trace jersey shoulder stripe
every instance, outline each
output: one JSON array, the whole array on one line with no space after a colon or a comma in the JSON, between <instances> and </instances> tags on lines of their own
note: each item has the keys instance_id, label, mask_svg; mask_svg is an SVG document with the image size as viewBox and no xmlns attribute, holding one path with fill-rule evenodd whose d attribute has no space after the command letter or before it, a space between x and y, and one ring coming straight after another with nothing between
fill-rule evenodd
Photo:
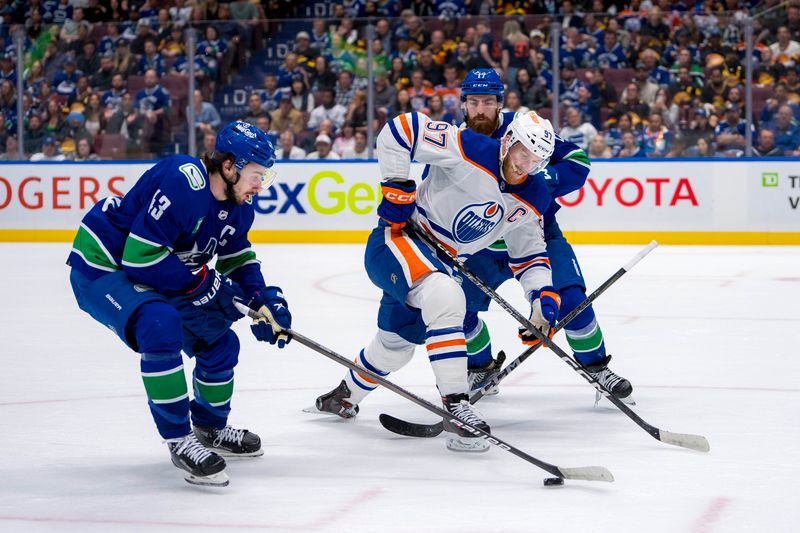
<instances>
[{"instance_id":1,"label":"jersey shoulder stripe","mask_svg":"<svg viewBox=\"0 0 800 533\"><path fill-rule=\"evenodd\" d=\"M458 130L457 134L458 140L459 150L463 159L467 162L489 174L496 182L499 175L499 157L500 143L492 138L468 130Z\"/></svg>"}]
</instances>

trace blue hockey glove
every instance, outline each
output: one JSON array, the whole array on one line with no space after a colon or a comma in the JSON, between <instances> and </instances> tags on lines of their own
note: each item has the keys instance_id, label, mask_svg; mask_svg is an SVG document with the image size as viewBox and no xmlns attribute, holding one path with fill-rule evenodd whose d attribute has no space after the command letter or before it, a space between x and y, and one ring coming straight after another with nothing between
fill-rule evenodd
<instances>
[{"instance_id":1,"label":"blue hockey glove","mask_svg":"<svg viewBox=\"0 0 800 533\"><path fill-rule=\"evenodd\" d=\"M561 301L560 297L553 286L545 286L540 289L532 291L529 296L531 303L531 313L529 319L540 332L547 335L552 338L557 319ZM519 329L519 335L523 343L529 345L538 345L540 341L534 333L521 326Z\"/></svg>"},{"instance_id":2,"label":"blue hockey glove","mask_svg":"<svg viewBox=\"0 0 800 533\"><path fill-rule=\"evenodd\" d=\"M234 321L245 316L234 307L234 298L243 298L243 293L238 284L216 271L205 266L197 277L201 278L199 283L182 298L191 302L196 307L212 311L220 312L227 320Z\"/></svg>"},{"instance_id":3,"label":"blue hockey glove","mask_svg":"<svg viewBox=\"0 0 800 533\"><path fill-rule=\"evenodd\" d=\"M381 187L383 197L376 211L380 217L390 223L394 229L398 229L402 228L413 213L416 207L416 183L412 180L405 180L401 181L386 181L382 182Z\"/></svg>"},{"instance_id":4,"label":"blue hockey glove","mask_svg":"<svg viewBox=\"0 0 800 533\"><path fill-rule=\"evenodd\" d=\"M249 307L255 310L261 317L252 321L251 329L255 337L260 341L277 344L280 349L290 342L292 337L285 330L291 329L291 315L288 309L288 305L280 288L272 286L257 291L249 303Z\"/></svg>"}]
</instances>

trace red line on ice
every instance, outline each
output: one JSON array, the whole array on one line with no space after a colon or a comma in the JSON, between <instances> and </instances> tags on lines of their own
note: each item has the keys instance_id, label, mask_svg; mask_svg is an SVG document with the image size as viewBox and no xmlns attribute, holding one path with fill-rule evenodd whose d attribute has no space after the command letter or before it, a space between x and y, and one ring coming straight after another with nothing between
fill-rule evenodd
<instances>
[{"instance_id":1,"label":"red line on ice","mask_svg":"<svg viewBox=\"0 0 800 533\"><path fill-rule=\"evenodd\" d=\"M730 504L730 499L726 497L718 497L712 501L708 507L697 521L692 531L695 533L709 533L712 529L714 525L719 519L723 511Z\"/></svg>"}]
</instances>

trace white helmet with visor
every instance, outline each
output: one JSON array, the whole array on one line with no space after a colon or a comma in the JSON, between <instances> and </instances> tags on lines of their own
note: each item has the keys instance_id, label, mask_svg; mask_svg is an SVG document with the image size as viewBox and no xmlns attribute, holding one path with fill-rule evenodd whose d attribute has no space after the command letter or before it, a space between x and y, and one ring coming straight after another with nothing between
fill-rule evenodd
<instances>
[{"instance_id":1,"label":"white helmet with visor","mask_svg":"<svg viewBox=\"0 0 800 533\"><path fill-rule=\"evenodd\" d=\"M528 174L535 174L545 168L554 151L555 145L555 134L551 122L540 116L534 111L524 113L518 113L508 127L504 157L512 147L519 142L529 151L540 160Z\"/></svg>"}]
</instances>

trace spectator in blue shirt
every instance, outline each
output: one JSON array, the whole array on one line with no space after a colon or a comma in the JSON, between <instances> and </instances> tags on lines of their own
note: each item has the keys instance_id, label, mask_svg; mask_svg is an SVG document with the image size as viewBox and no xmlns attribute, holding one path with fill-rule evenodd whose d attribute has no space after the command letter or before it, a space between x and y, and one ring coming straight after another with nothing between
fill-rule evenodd
<instances>
[{"instance_id":1,"label":"spectator in blue shirt","mask_svg":"<svg viewBox=\"0 0 800 533\"><path fill-rule=\"evenodd\" d=\"M665 67L658 65L658 55L656 51L650 48L643 50L641 56L641 60L645 65L647 69L649 79L658 85L667 88L671 83L669 71Z\"/></svg>"},{"instance_id":2,"label":"spectator in blue shirt","mask_svg":"<svg viewBox=\"0 0 800 533\"><path fill-rule=\"evenodd\" d=\"M629 131L622 134L622 144L621 148L615 157L624 158L642 158L646 157L644 150L641 149L634 133Z\"/></svg>"},{"instance_id":3,"label":"spectator in blue shirt","mask_svg":"<svg viewBox=\"0 0 800 533\"><path fill-rule=\"evenodd\" d=\"M725 111L724 120L720 121L715 130L715 135L717 139L717 145L719 150L742 150L745 146L746 122L741 120L740 115L740 109L737 104L729 103L725 105ZM755 127L751 127L750 135L754 144L756 140Z\"/></svg>"},{"instance_id":4,"label":"spectator in blue shirt","mask_svg":"<svg viewBox=\"0 0 800 533\"><path fill-rule=\"evenodd\" d=\"M111 88L103 93L101 100L102 104L106 109L109 116L118 110L121 104L123 96L128 92L122 74L117 73L113 75L111 83Z\"/></svg>"},{"instance_id":5,"label":"spectator in blue shirt","mask_svg":"<svg viewBox=\"0 0 800 533\"><path fill-rule=\"evenodd\" d=\"M775 145L786 155L791 155L800 148L800 126L793 116L792 108L788 105L782 105L775 114L773 122L769 128L775 135Z\"/></svg>"},{"instance_id":6,"label":"spectator in blue shirt","mask_svg":"<svg viewBox=\"0 0 800 533\"><path fill-rule=\"evenodd\" d=\"M148 69L154 69L160 77L165 73L165 64L162 56L158 51L156 40L153 38L147 38L144 43L144 53L139 62L139 74L143 75Z\"/></svg>"},{"instance_id":7,"label":"spectator in blue shirt","mask_svg":"<svg viewBox=\"0 0 800 533\"><path fill-rule=\"evenodd\" d=\"M195 111L195 122L198 132L198 138L202 138L205 133L212 133L218 130L221 125L221 118L218 112L212 103L203 100L202 92L195 89L193 102ZM186 112L188 118L189 112L188 105Z\"/></svg>"},{"instance_id":8,"label":"spectator in blue shirt","mask_svg":"<svg viewBox=\"0 0 800 533\"><path fill-rule=\"evenodd\" d=\"M139 91L136 96L136 104L143 119L143 127L141 135L143 142L150 142L150 152L159 152L163 145L168 139L169 131L167 113L170 103L170 98L168 92L158 84L158 75L155 69L150 69L145 72L144 78L145 88Z\"/></svg>"},{"instance_id":9,"label":"spectator in blue shirt","mask_svg":"<svg viewBox=\"0 0 800 533\"><path fill-rule=\"evenodd\" d=\"M78 70L74 54L66 54L62 70L54 77L53 84L56 91L59 95L70 96L75 92L78 78L83 76L83 72Z\"/></svg>"},{"instance_id":10,"label":"spectator in blue shirt","mask_svg":"<svg viewBox=\"0 0 800 533\"><path fill-rule=\"evenodd\" d=\"M592 58L595 66L601 66L605 68L610 68L615 69L627 67L627 59L623 47L618 41L617 34L611 31L605 31L603 37L603 43L597 47Z\"/></svg>"}]
</instances>

